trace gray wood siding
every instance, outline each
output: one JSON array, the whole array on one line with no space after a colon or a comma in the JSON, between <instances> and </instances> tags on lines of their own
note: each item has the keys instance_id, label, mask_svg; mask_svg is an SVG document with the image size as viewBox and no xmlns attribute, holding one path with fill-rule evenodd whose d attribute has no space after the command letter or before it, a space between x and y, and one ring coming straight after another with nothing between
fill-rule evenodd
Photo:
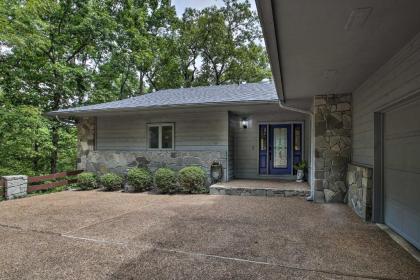
<instances>
[{"instance_id":1,"label":"gray wood siding","mask_svg":"<svg viewBox=\"0 0 420 280\"><path fill-rule=\"evenodd\" d=\"M148 123L175 123L175 150L182 151L227 151L228 141L228 115L227 111L214 111L179 113L168 113L163 111L158 114L154 113L148 114L130 115L120 116L116 115L110 116L100 116L97 120L97 150L121 150L126 151L147 150L147 133L146 129Z\"/></svg>"},{"instance_id":2,"label":"gray wood siding","mask_svg":"<svg viewBox=\"0 0 420 280\"><path fill-rule=\"evenodd\" d=\"M309 144L310 140L309 135L309 129L310 123L308 117L302 114L278 109L278 112L262 113L258 112L258 113L250 115L251 125L246 129L241 128L238 121L235 127L234 172L236 178L257 178L261 177L258 173L259 128L259 124L266 122L276 123L296 121L304 121L305 130L304 137L305 146L304 157L306 160L309 150Z\"/></svg>"},{"instance_id":3,"label":"gray wood siding","mask_svg":"<svg viewBox=\"0 0 420 280\"><path fill-rule=\"evenodd\" d=\"M374 161L374 112L378 111L402 98L409 96L420 90L420 32L404 47L367 80L353 93L353 151L352 158L354 162L373 166Z\"/></svg>"},{"instance_id":4,"label":"gray wood siding","mask_svg":"<svg viewBox=\"0 0 420 280\"><path fill-rule=\"evenodd\" d=\"M310 140L309 136L310 126L309 118L302 114L279 109L277 104L268 105L251 105L231 106L221 109L204 109L190 110L162 111L151 113L124 115L97 116L97 151L142 151L147 150L146 128L148 123L175 123L175 151L216 151L223 152L227 160L225 174L229 179L236 178L260 178L258 171L258 126L260 122L282 123L280 122L305 121L304 139L305 143L304 158L308 159ZM239 120L243 115L250 119L250 126L247 130L240 127Z\"/></svg>"},{"instance_id":5,"label":"gray wood siding","mask_svg":"<svg viewBox=\"0 0 420 280\"><path fill-rule=\"evenodd\" d=\"M228 151L228 174L227 179L230 180L234 178L235 177L234 172L234 159L235 155L234 151L235 135L235 126L237 123L237 119L235 118L233 113L229 112L229 121L228 119L229 125L229 129L228 134L229 132L228 139L228 146L229 144Z\"/></svg>"}]
</instances>

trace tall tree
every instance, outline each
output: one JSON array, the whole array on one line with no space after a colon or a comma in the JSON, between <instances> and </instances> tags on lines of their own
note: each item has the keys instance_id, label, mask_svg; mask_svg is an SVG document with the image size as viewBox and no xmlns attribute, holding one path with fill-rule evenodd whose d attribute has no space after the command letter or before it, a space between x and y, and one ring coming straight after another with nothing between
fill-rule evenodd
<instances>
[{"instance_id":1,"label":"tall tree","mask_svg":"<svg viewBox=\"0 0 420 280\"><path fill-rule=\"evenodd\" d=\"M202 63L198 80L198 84L218 84L248 82L259 81L270 76L267 57L264 48L258 43L262 38L258 20L256 13L252 11L249 1L229 0L224 0L225 6L220 8L214 7L205 8L201 11L193 10L187 10L182 20L197 28L192 27L192 31L183 36L193 36L192 42L197 42L197 47L199 51L199 57L194 59L195 62L198 59ZM194 57L194 48L190 53L189 57Z\"/></svg>"},{"instance_id":2,"label":"tall tree","mask_svg":"<svg viewBox=\"0 0 420 280\"><path fill-rule=\"evenodd\" d=\"M90 85L90 72L87 66L91 49L111 34L109 26L112 22L103 1L95 0L64 1L44 0L20 1L4 0L0 7L0 19L2 27L0 34L0 42L11 51L6 55L2 55L3 66L1 70L2 78L1 83L9 99L16 105L23 104L40 107L42 111L49 111L71 106L76 100L82 100ZM57 168L59 137L62 124L58 121L51 121L50 135L53 148L50 157L50 172L56 172Z\"/></svg>"}]
</instances>

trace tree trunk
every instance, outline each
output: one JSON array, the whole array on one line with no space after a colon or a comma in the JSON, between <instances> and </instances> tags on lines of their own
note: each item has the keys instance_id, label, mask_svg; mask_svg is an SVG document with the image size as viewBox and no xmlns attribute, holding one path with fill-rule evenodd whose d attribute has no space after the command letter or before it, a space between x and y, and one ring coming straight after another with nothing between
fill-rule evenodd
<instances>
[{"instance_id":1,"label":"tree trunk","mask_svg":"<svg viewBox=\"0 0 420 280\"><path fill-rule=\"evenodd\" d=\"M51 138L53 147L53 151L51 152L50 165L50 170L51 174L57 172L58 151L59 133L58 129L58 125L56 121L53 122L51 133Z\"/></svg>"},{"instance_id":2,"label":"tree trunk","mask_svg":"<svg viewBox=\"0 0 420 280\"><path fill-rule=\"evenodd\" d=\"M32 161L33 169L36 173L37 172L39 171L39 158L38 154L39 150L39 146L38 143L34 143L34 147L33 147L36 154L36 155L33 159Z\"/></svg>"},{"instance_id":3,"label":"tree trunk","mask_svg":"<svg viewBox=\"0 0 420 280\"><path fill-rule=\"evenodd\" d=\"M59 132L59 125L60 125L58 120L53 120L52 122L51 135L51 140L53 148L50 159L50 169L51 173L56 173L57 171L58 152ZM51 109L55 111L56 110L60 109L61 94L63 91L63 80L62 78L56 70L54 70L54 74L55 80L57 84L57 87L54 92L53 99L53 105Z\"/></svg>"},{"instance_id":4,"label":"tree trunk","mask_svg":"<svg viewBox=\"0 0 420 280\"><path fill-rule=\"evenodd\" d=\"M144 93L144 73L142 72L140 73L139 82L138 95L143 95Z\"/></svg>"}]
</instances>

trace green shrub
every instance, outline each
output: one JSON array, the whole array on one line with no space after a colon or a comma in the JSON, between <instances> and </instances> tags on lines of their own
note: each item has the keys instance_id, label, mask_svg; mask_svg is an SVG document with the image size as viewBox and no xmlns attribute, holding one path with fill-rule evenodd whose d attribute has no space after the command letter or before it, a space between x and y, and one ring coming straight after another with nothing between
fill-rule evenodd
<instances>
[{"instance_id":1,"label":"green shrub","mask_svg":"<svg viewBox=\"0 0 420 280\"><path fill-rule=\"evenodd\" d=\"M190 192L199 192L203 190L206 184L206 181L207 177L205 172L202 168L195 166L187 166L189 167L185 167L179 171L179 175L178 177L180 185L185 191Z\"/></svg>"},{"instance_id":2,"label":"green shrub","mask_svg":"<svg viewBox=\"0 0 420 280\"><path fill-rule=\"evenodd\" d=\"M95 174L90 172L85 172L78 175L77 180L79 188L83 190L93 189L97 187L96 178Z\"/></svg>"},{"instance_id":3,"label":"green shrub","mask_svg":"<svg viewBox=\"0 0 420 280\"><path fill-rule=\"evenodd\" d=\"M14 174L18 173L20 172L16 172L13 170L8 168L4 168L0 167L0 178L1 176L5 176L16 175Z\"/></svg>"},{"instance_id":4,"label":"green shrub","mask_svg":"<svg viewBox=\"0 0 420 280\"><path fill-rule=\"evenodd\" d=\"M130 185L133 186L136 191L144 191L148 189L152 186L153 182L153 179L151 173L147 170L143 168L133 168L128 171L127 176L127 180Z\"/></svg>"},{"instance_id":5,"label":"green shrub","mask_svg":"<svg viewBox=\"0 0 420 280\"><path fill-rule=\"evenodd\" d=\"M107 190L111 191L112 190L116 190L120 188L121 188L123 182L123 178L120 176L114 173L109 173L102 175L100 178L100 182L103 187Z\"/></svg>"},{"instance_id":6,"label":"green shrub","mask_svg":"<svg viewBox=\"0 0 420 280\"><path fill-rule=\"evenodd\" d=\"M176 192L178 188L177 185L177 178L176 174L173 170L166 168L159 168L155 173L155 179L156 187L160 192L165 193L172 193Z\"/></svg>"}]
</instances>

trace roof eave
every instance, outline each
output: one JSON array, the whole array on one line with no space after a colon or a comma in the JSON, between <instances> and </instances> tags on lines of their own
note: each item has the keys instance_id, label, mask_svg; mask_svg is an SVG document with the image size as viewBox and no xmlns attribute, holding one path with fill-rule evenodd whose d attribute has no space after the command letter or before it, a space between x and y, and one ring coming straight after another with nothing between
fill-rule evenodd
<instances>
[{"instance_id":1,"label":"roof eave","mask_svg":"<svg viewBox=\"0 0 420 280\"><path fill-rule=\"evenodd\" d=\"M225 102L215 102L194 104L175 104L171 105L145 106L141 106L126 108L117 108L101 109L83 110L61 111L54 111L44 114L48 117L66 117L91 116L104 114L117 112L124 113L129 113L137 111L147 112L153 110L162 109L191 108L196 108L220 106L239 105L245 105L268 104L275 104L279 102L276 98L271 100L259 100L243 101L239 102L235 101Z\"/></svg>"},{"instance_id":2,"label":"roof eave","mask_svg":"<svg viewBox=\"0 0 420 280\"><path fill-rule=\"evenodd\" d=\"M285 96L281 69L280 52L280 47L277 35L276 24L275 16L273 12L272 0L256 0L256 4L265 43L269 58L272 73L278 97L280 100L285 101Z\"/></svg>"}]
</instances>

